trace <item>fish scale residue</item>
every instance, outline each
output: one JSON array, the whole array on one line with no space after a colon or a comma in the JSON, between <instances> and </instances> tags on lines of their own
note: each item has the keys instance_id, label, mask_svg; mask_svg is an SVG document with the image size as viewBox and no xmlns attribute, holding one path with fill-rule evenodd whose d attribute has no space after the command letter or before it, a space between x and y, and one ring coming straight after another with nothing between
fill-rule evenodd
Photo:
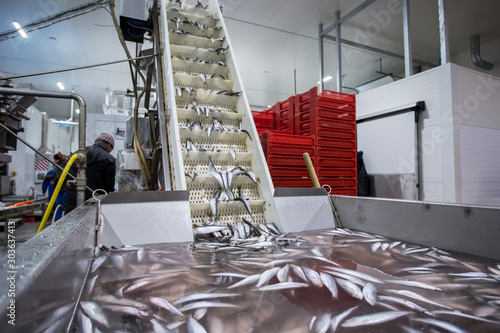
<instances>
[{"instance_id":1,"label":"fish scale residue","mask_svg":"<svg viewBox=\"0 0 500 333\"><path fill-rule=\"evenodd\" d=\"M379 236L343 229L335 229L271 236L219 243L209 237L205 242L149 245L140 247L101 250L95 260L84 295L74 326L75 331L88 331L90 324L101 331L150 332L419 332L500 332L500 269L498 261L464 255L392 240Z\"/></svg>"}]
</instances>

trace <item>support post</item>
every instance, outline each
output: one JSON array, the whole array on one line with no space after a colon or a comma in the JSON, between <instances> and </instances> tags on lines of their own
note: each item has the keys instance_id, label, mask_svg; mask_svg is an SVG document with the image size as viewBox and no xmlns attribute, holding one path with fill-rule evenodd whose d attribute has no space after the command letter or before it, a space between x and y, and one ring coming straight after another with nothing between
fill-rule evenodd
<instances>
[{"instance_id":1,"label":"support post","mask_svg":"<svg viewBox=\"0 0 500 333\"><path fill-rule=\"evenodd\" d=\"M447 0L438 0L439 20L440 45L440 52L441 66L449 62L450 55L449 51L448 36L447 10Z\"/></svg>"},{"instance_id":2,"label":"support post","mask_svg":"<svg viewBox=\"0 0 500 333\"><path fill-rule=\"evenodd\" d=\"M409 0L403 0L403 21L404 39L405 73L405 77L409 77L413 74L412 61L411 33L410 30L410 8Z\"/></svg>"},{"instance_id":3,"label":"support post","mask_svg":"<svg viewBox=\"0 0 500 333\"><path fill-rule=\"evenodd\" d=\"M336 44L337 66L337 75L336 79L337 83L337 90L338 92L342 92L342 69L341 48L341 30L340 15L340 11L337 11L335 15L336 23L336 30L335 28L336 36Z\"/></svg>"},{"instance_id":4,"label":"support post","mask_svg":"<svg viewBox=\"0 0 500 333\"><path fill-rule=\"evenodd\" d=\"M323 50L324 44L324 39L322 31L323 31L323 24L319 24L319 75L319 92L323 91L324 85L323 79L324 75L324 48Z\"/></svg>"}]
</instances>

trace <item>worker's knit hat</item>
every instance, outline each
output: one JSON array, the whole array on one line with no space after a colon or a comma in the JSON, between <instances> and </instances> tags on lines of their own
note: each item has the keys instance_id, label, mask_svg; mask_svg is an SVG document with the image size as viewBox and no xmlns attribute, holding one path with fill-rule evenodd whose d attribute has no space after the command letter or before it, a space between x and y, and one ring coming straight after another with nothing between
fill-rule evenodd
<instances>
[{"instance_id":1,"label":"worker's knit hat","mask_svg":"<svg viewBox=\"0 0 500 333\"><path fill-rule=\"evenodd\" d=\"M104 132L103 131L96 139L96 141L102 141L108 143L113 147L114 147L114 139L112 135L108 133Z\"/></svg>"}]
</instances>

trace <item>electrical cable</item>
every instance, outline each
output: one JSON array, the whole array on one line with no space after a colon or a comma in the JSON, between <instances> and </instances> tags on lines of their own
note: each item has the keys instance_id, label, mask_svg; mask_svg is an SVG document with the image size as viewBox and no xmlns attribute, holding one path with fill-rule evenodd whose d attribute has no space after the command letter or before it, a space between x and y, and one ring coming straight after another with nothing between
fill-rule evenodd
<instances>
[{"instance_id":1,"label":"electrical cable","mask_svg":"<svg viewBox=\"0 0 500 333\"><path fill-rule=\"evenodd\" d=\"M27 24L21 27L26 33L41 29L46 28L52 25L63 21L68 20L73 18L105 7L104 6L110 3L112 0L105 1L101 0L99 1L95 1L60 12L55 14ZM18 29L11 29L0 34L0 42L10 39L15 38L19 36ZM74 15L65 17L65 15L71 14L73 13ZM49 23L46 25L41 27L39 26L45 23Z\"/></svg>"}]
</instances>

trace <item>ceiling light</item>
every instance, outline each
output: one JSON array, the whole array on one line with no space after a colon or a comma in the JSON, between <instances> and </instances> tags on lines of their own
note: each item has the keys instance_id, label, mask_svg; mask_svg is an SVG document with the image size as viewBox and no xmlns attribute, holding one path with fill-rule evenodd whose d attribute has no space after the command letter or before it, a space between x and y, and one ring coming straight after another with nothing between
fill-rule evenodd
<instances>
[{"instance_id":1,"label":"ceiling light","mask_svg":"<svg viewBox=\"0 0 500 333\"><path fill-rule=\"evenodd\" d=\"M21 36L21 37L25 38L29 38L28 37L24 30L20 28L22 27L21 26L18 22L14 21L13 22L14 27L18 30L18 31Z\"/></svg>"},{"instance_id":2,"label":"ceiling light","mask_svg":"<svg viewBox=\"0 0 500 333\"><path fill-rule=\"evenodd\" d=\"M323 78L323 82L326 82L332 79L333 78L330 74L329 76L327 76ZM320 82L318 79L317 84L320 84Z\"/></svg>"},{"instance_id":3,"label":"ceiling light","mask_svg":"<svg viewBox=\"0 0 500 333\"><path fill-rule=\"evenodd\" d=\"M267 105L267 108L271 108L271 105Z\"/></svg>"},{"instance_id":4,"label":"ceiling light","mask_svg":"<svg viewBox=\"0 0 500 333\"><path fill-rule=\"evenodd\" d=\"M76 108L75 111L78 115L80 113L80 109L78 108Z\"/></svg>"},{"instance_id":5,"label":"ceiling light","mask_svg":"<svg viewBox=\"0 0 500 333\"><path fill-rule=\"evenodd\" d=\"M63 84L62 83L58 81L57 83L57 87L58 86L60 90L65 90L65 88Z\"/></svg>"}]
</instances>

